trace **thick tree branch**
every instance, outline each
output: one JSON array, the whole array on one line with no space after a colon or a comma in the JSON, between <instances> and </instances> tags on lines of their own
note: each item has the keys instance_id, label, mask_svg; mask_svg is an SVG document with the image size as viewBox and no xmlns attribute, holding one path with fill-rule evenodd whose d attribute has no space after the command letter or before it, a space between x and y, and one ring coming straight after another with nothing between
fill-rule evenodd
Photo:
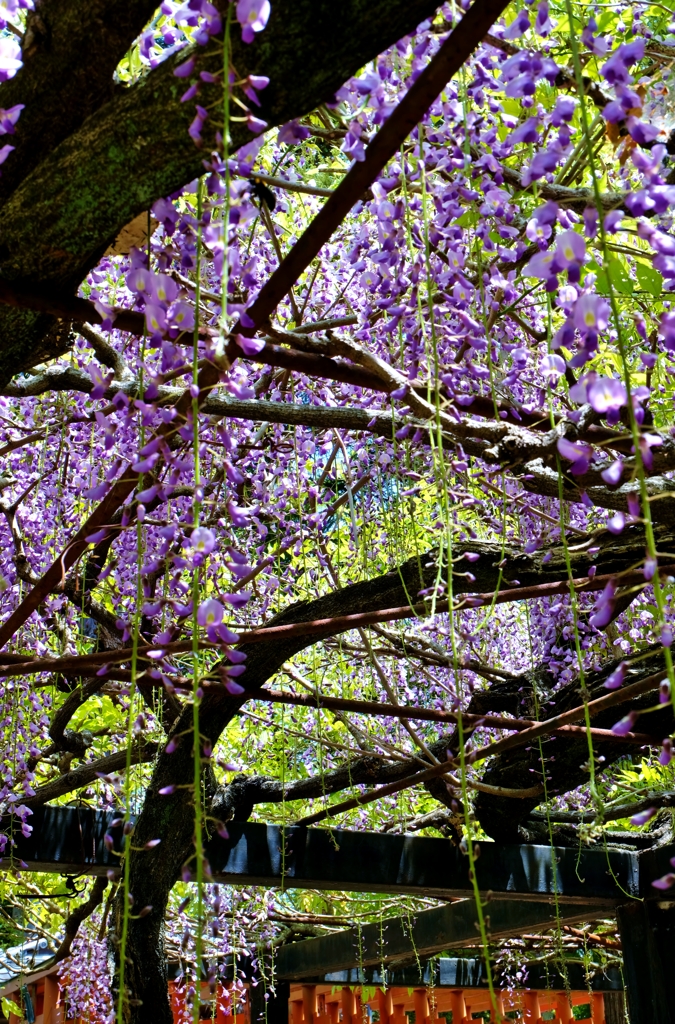
<instances>
[{"instance_id":1,"label":"thick tree branch","mask_svg":"<svg viewBox=\"0 0 675 1024\"><path fill-rule=\"evenodd\" d=\"M4 203L25 177L61 142L78 129L87 118L112 98L115 91L112 72L156 10L156 0L41 0L36 10L28 13L25 34L22 44L24 65L14 77L0 86L0 106L6 109L20 103L25 105L12 140L15 150L4 164L0 181L0 204Z\"/></svg>"},{"instance_id":2,"label":"thick tree branch","mask_svg":"<svg viewBox=\"0 0 675 1024\"><path fill-rule=\"evenodd\" d=\"M547 790L551 797L589 783L588 744L584 737L558 738L543 739L541 755L538 743L533 743L530 748L504 752L489 763L482 780L491 785L509 784L516 785L542 776L542 754L548 779ZM498 841L515 842L545 840L546 826L537 831L533 825L523 825L537 801L501 801L497 798L481 794L476 801L475 810L477 818L489 835ZM631 700L631 711L653 710L641 714L636 727L641 732L652 733L655 746L673 729L673 715L671 705L654 710L654 688L648 692ZM653 649L648 657L641 656L632 667L632 679L646 679L664 670L663 650ZM554 694L548 706L551 717L564 714L579 702L578 680ZM619 746L601 741L593 744L597 769L605 770L623 754ZM586 685L591 699L597 699L607 692L603 686L607 676L616 666L618 662L586 677ZM593 723L607 728L612 726L620 716L612 708L601 710Z\"/></svg>"},{"instance_id":3,"label":"thick tree branch","mask_svg":"<svg viewBox=\"0 0 675 1024\"><path fill-rule=\"evenodd\" d=\"M122 91L58 146L24 181L3 207L0 228L0 270L5 281L39 283L74 290L126 223L158 199L171 193L201 174L204 151L197 150L187 132L194 113L190 104L180 102L186 82L173 76L173 67L185 54L160 66L133 87ZM251 45L242 44L239 32L233 32L232 62L240 75L265 74L271 83L261 95L261 116L271 127L308 112L332 95L345 80L437 9L436 0L345 0L338 20L330 0L276 0L266 29ZM24 310L0 309L0 381L8 381L15 373L39 362L43 336L55 327L54 317ZM196 71L219 72L223 59L214 43L196 52ZM232 124L233 142L235 149L252 138L246 125ZM205 85L201 100L207 106L220 100L220 85ZM205 149L212 147L219 120L212 118L206 122Z\"/></svg>"},{"instance_id":4,"label":"thick tree branch","mask_svg":"<svg viewBox=\"0 0 675 1024\"><path fill-rule=\"evenodd\" d=\"M126 749L105 756L66 773L37 789L34 796L25 798L22 803L31 808L45 804L66 794L84 788L97 780L99 775L122 770L126 767L127 759ZM157 744L148 742L139 745L135 745L131 753L131 765L151 762L157 754Z\"/></svg>"},{"instance_id":5,"label":"thick tree branch","mask_svg":"<svg viewBox=\"0 0 675 1024\"><path fill-rule=\"evenodd\" d=\"M72 945L77 935L80 926L96 909L103 901L103 896L108 884L108 879L102 876L95 879L88 899L69 914L66 920L64 937L53 957L39 966L41 970L48 970L62 961L71 954Z\"/></svg>"}]
</instances>

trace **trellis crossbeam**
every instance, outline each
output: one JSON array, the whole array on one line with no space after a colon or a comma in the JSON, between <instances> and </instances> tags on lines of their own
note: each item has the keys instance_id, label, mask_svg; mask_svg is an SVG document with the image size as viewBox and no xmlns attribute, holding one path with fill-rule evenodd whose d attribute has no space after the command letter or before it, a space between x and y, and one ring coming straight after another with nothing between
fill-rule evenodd
<instances>
[{"instance_id":1,"label":"trellis crossbeam","mask_svg":"<svg viewBox=\"0 0 675 1024\"><path fill-rule=\"evenodd\" d=\"M347 984L382 984L382 969L386 966L388 985L404 985L409 981L391 979L402 977L410 979L410 984L431 983L431 971L437 969L420 959L451 949L479 943L475 899L468 899L407 916L390 918L383 921L281 946L276 953L275 972L280 979L294 981L328 981ZM539 932L558 925L592 921L613 912L603 905L583 904L564 904L556 910L555 903L496 899L490 902L486 910L491 939L500 939L528 932ZM465 962L446 960L444 972L436 978L435 984L451 984L448 964ZM474 986L465 978L460 984Z\"/></svg>"},{"instance_id":2,"label":"trellis crossbeam","mask_svg":"<svg viewBox=\"0 0 675 1024\"><path fill-rule=\"evenodd\" d=\"M445 839L296 826L283 827L248 821L227 823L228 839L213 835L206 847L214 881L240 885L291 886L295 888L473 898L468 858ZM656 897L651 881L667 870L668 861L675 851L669 848L641 855L628 850L593 848L555 848L527 845L482 843L476 868L480 890L506 900L553 900L586 906L590 903L611 907L632 897ZM118 867L122 836L121 824L111 827L116 814L87 808L46 805L36 809L31 821L33 832L27 839L14 829L16 845L2 863L5 867L21 862L30 871L98 875ZM106 845L106 835L112 836L112 849Z\"/></svg>"}]
</instances>

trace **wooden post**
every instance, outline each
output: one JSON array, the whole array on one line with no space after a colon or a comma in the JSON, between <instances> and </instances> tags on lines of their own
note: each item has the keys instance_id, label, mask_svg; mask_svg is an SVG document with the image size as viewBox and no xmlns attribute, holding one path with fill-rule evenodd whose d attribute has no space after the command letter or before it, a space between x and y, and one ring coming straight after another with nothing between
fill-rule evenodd
<instances>
[{"instance_id":1,"label":"wooden post","mask_svg":"<svg viewBox=\"0 0 675 1024\"><path fill-rule=\"evenodd\" d=\"M302 1002L303 1008L304 1024L315 1024L316 1008L316 986L310 985L302 985Z\"/></svg>"},{"instance_id":2,"label":"wooden post","mask_svg":"<svg viewBox=\"0 0 675 1024\"><path fill-rule=\"evenodd\" d=\"M463 1024L466 1014L466 1008L464 999L463 990L452 990L450 993L450 1004L453 1016L452 1020L452 1024Z\"/></svg>"},{"instance_id":3,"label":"wooden post","mask_svg":"<svg viewBox=\"0 0 675 1024\"><path fill-rule=\"evenodd\" d=\"M293 999L291 1002L291 1024L303 1024L303 1003L302 999Z\"/></svg>"},{"instance_id":4,"label":"wooden post","mask_svg":"<svg viewBox=\"0 0 675 1024\"><path fill-rule=\"evenodd\" d=\"M591 1016L592 1024L605 1024L604 1000L604 996L602 992L595 992L591 994Z\"/></svg>"},{"instance_id":5,"label":"wooden post","mask_svg":"<svg viewBox=\"0 0 675 1024\"><path fill-rule=\"evenodd\" d=\"M429 1003L426 989L414 989L414 996L415 1024L429 1024Z\"/></svg>"},{"instance_id":6,"label":"wooden post","mask_svg":"<svg viewBox=\"0 0 675 1024\"><path fill-rule=\"evenodd\" d=\"M341 1006L342 1010L342 1020L343 1024L357 1024L354 1020L354 997L352 991L349 987L343 987L342 990Z\"/></svg>"},{"instance_id":7,"label":"wooden post","mask_svg":"<svg viewBox=\"0 0 675 1024\"><path fill-rule=\"evenodd\" d=\"M655 902L634 900L617 908L617 918L622 947L629 1016L631 1024L675 1024L675 972L672 967L675 962L675 904L671 902L660 904Z\"/></svg>"},{"instance_id":8,"label":"wooden post","mask_svg":"<svg viewBox=\"0 0 675 1024\"><path fill-rule=\"evenodd\" d=\"M216 1024L232 1024L233 1018L231 1015L231 1008L232 994L230 989L226 985L220 984L217 990L217 1001ZM174 1017L174 1021L179 1018Z\"/></svg>"},{"instance_id":9,"label":"wooden post","mask_svg":"<svg viewBox=\"0 0 675 1024\"><path fill-rule=\"evenodd\" d=\"M571 1005L568 999L567 993L565 991L556 993L556 1024L568 1024L574 1019Z\"/></svg>"},{"instance_id":10,"label":"wooden post","mask_svg":"<svg viewBox=\"0 0 675 1024\"><path fill-rule=\"evenodd\" d=\"M379 988L377 991L377 1001L380 1018L380 1024L390 1024L393 1016L393 1001L391 991L385 991Z\"/></svg>"},{"instance_id":11,"label":"wooden post","mask_svg":"<svg viewBox=\"0 0 675 1024\"><path fill-rule=\"evenodd\" d=\"M290 1012L290 982L277 981L274 993L270 991L266 992L264 983L260 981L256 986L249 985L248 998L250 1013L250 1024L289 1024ZM227 1002L228 995L225 991L220 998L219 1003ZM228 1015L223 1018L226 1024L232 1024L232 1018Z\"/></svg>"},{"instance_id":12,"label":"wooden post","mask_svg":"<svg viewBox=\"0 0 675 1024\"><path fill-rule=\"evenodd\" d=\"M609 991L604 994L604 1008L606 1024L625 1024L626 1021L624 991Z\"/></svg>"},{"instance_id":13,"label":"wooden post","mask_svg":"<svg viewBox=\"0 0 675 1024\"><path fill-rule=\"evenodd\" d=\"M538 1024L541 1014L540 1010L538 993L533 990L527 990L523 993L524 1015L524 1020L525 1024Z\"/></svg>"},{"instance_id":14,"label":"wooden post","mask_svg":"<svg viewBox=\"0 0 675 1024\"><path fill-rule=\"evenodd\" d=\"M400 1001L400 997L394 1002L394 994L392 993L393 1012L392 1013L392 1024L406 1024L406 1019L404 1011L405 1002Z\"/></svg>"},{"instance_id":15,"label":"wooden post","mask_svg":"<svg viewBox=\"0 0 675 1024\"><path fill-rule=\"evenodd\" d=\"M57 974L45 976L44 983L43 1010L43 1024L57 1024L58 1008L60 992Z\"/></svg>"},{"instance_id":16,"label":"wooden post","mask_svg":"<svg viewBox=\"0 0 675 1024\"><path fill-rule=\"evenodd\" d=\"M169 992L171 1008L174 1021L179 1020L181 1011L184 1007L184 1001L177 989L176 983L172 981L173 982L169 982Z\"/></svg>"},{"instance_id":17,"label":"wooden post","mask_svg":"<svg viewBox=\"0 0 675 1024\"><path fill-rule=\"evenodd\" d=\"M501 1022L505 1020L504 999L503 992L500 990L496 990L495 995L497 1006L497 1019Z\"/></svg>"}]
</instances>

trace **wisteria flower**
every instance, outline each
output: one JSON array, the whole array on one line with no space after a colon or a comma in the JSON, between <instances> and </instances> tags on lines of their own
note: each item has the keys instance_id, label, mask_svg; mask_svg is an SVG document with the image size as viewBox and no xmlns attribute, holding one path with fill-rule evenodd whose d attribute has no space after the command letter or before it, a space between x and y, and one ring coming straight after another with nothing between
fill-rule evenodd
<instances>
[{"instance_id":1,"label":"wisteria flower","mask_svg":"<svg viewBox=\"0 0 675 1024\"><path fill-rule=\"evenodd\" d=\"M589 620L591 625L597 629L602 629L610 623L614 615L616 586L612 579L610 580L596 600L594 611ZM615 731L616 725L612 731ZM626 731L630 731L629 727Z\"/></svg>"},{"instance_id":2,"label":"wisteria flower","mask_svg":"<svg viewBox=\"0 0 675 1024\"><path fill-rule=\"evenodd\" d=\"M601 69L601 74L610 85L626 84L633 80L628 70L634 63L644 57L645 39L636 39L629 44L621 44L604 65Z\"/></svg>"},{"instance_id":3,"label":"wisteria flower","mask_svg":"<svg viewBox=\"0 0 675 1024\"><path fill-rule=\"evenodd\" d=\"M608 422L613 425L618 422L620 411L627 403L627 395L625 387L619 379L602 376L598 376L590 383L587 390L588 400L594 411L602 415L606 415Z\"/></svg>"},{"instance_id":4,"label":"wisteria flower","mask_svg":"<svg viewBox=\"0 0 675 1024\"><path fill-rule=\"evenodd\" d=\"M581 39L585 46L593 53L597 56L604 56L608 51L611 44L611 38L601 35L594 35L597 31L597 25L595 18L591 17L582 32Z\"/></svg>"},{"instance_id":5,"label":"wisteria flower","mask_svg":"<svg viewBox=\"0 0 675 1024\"><path fill-rule=\"evenodd\" d=\"M178 331L189 331L194 327L195 319L194 307L187 302L181 301L172 306L169 312L169 318L170 326Z\"/></svg>"},{"instance_id":6,"label":"wisteria flower","mask_svg":"<svg viewBox=\"0 0 675 1024\"><path fill-rule=\"evenodd\" d=\"M224 607L220 602L214 599L207 599L200 604L197 613L197 620L199 625L203 627L210 627L219 625L222 621L224 613Z\"/></svg>"},{"instance_id":7,"label":"wisteria flower","mask_svg":"<svg viewBox=\"0 0 675 1024\"><path fill-rule=\"evenodd\" d=\"M176 67L173 72L174 76L181 78L185 78L189 77L193 74L195 67L195 57L192 56Z\"/></svg>"},{"instance_id":8,"label":"wisteria flower","mask_svg":"<svg viewBox=\"0 0 675 1024\"><path fill-rule=\"evenodd\" d=\"M626 662L621 662L617 668L612 672L604 683L604 687L611 690L618 689L621 687L624 681L627 667Z\"/></svg>"},{"instance_id":9,"label":"wisteria flower","mask_svg":"<svg viewBox=\"0 0 675 1024\"><path fill-rule=\"evenodd\" d=\"M263 338L252 338L238 333L235 337L236 344L240 347L243 353L248 356L254 356L263 350L266 343Z\"/></svg>"},{"instance_id":10,"label":"wisteria flower","mask_svg":"<svg viewBox=\"0 0 675 1024\"><path fill-rule=\"evenodd\" d=\"M190 544L193 550L203 555L208 555L213 551L216 545L216 537L212 530L205 527L197 527L192 532L190 536Z\"/></svg>"},{"instance_id":11,"label":"wisteria flower","mask_svg":"<svg viewBox=\"0 0 675 1024\"><path fill-rule=\"evenodd\" d=\"M509 40L519 38L530 28L530 16L526 9L521 9L511 23L504 32L503 38Z\"/></svg>"},{"instance_id":12,"label":"wisteria flower","mask_svg":"<svg viewBox=\"0 0 675 1024\"><path fill-rule=\"evenodd\" d=\"M0 83L11 79L23 65L21 58L21 48L17 39L13 36L0 38Z\"/></svg>"},{"instance_id":13,"label":"wisteria flower","mask_svg":"<svg viewBox=\"0 0 675 1024\"><path fill-rule=\"evenodd\" d=\"M667 874L658 879L655 880L651 883L653 887L663 891L670 889L675 883L675 873L667 873Z\"/></svg>"},{"instance_id":14,"label":"wisteria flower","mask_svg":"<svg viewBox=\"0 0 675 1024\"><path fill-rule=\"evenodd\" d=\"M292 120L283 125L279 130L277 138L278 144L291 145L296 145L302 142L310 136L310 132L308 128L302 125L296 120Z\"/></svg>"},{"instance_id":15,"label":"wisteria flower","mask_svg":"<svg viewBox=\"0 0 675 1024\"><path fill-rule=\"evenodd\" d=\"M610 532L618 536L623 530L626 522L624 513L618 510L607 522L607 527Z\"/></svg>"},{"instance_id":16,"label":"wisteria flower","mask_svg":"<svg viewBox=\"0 0 675 1024\"><path fill-rule=\"evenodd\" d=\"M0 135L5 134L15 134L15 128L22 111L26 105L18 104L10 108L6 109L0 108Z\"/></svg>"},{"instance_id":17,"label":"wisteria flower","mask_svg":"<svg viewBox=\"0 0 675 1024\"><path fill-rule=\"evenodd\" d=\"M549 5L547 0L541 0L537 10L535 25L535 32L542 37L548 36L555 26L550 17Z\"/></svg>"},{"instance_id":18,"label":"wisteria flower","mask_svg":"<svg viewBox=\"0 0 675 1024\"><path fill-rule=\"evenodd\" d=\"M567 269L568 273L568 278L571 283L577 283L580 278L580 269L586 257L586 246L582 235L572 229L568 229L560 234L556 240L556 247L554 261L556 268Z\"/></svg>"},{"instance_id":19,"label":"wisteria flower","mask_svg":"<svg viewBox=\"0 0 675 1024\"><path fill-rule=\"evenodd\" d=\"M606 300L594 293L587 293L579 297L575 306L574 315L574 324L582 334L597 333L604 331L607 327L609 319L610 307Z\"/></svg>"},{"instance_id":20,"label":"wisteria flower","mask_svg":"<svg viewBox=\"0 0 675 1024\"><path fill-rule=\"evenodd\" d=\"M611 486L615 486L620 482L623 472L623 463L620 459L616 459L606 468L601 471L601 476L604 481Z\"/></svg>"},{"instance_id":21,"label":"wisteria flower","mask_svg":"<svg viewBox=\"0 0 675 1024\"><path fill-rule=\"evenodd\" d=\"M96 363L91 362L87 367L87 371L91 379L94 386L91 392L91 396L94 400L102 398L110 384L113 378L113 373L106 375L102 372L101 367Z\"/></svg>"},{"instance_id":22,"label":"wisteria flower","mask_svg":"<svg viewBox=\"0 0 675 1024\"><path fill-rule=\"evenodd\" d=\"M654 142L662 132L662 129L657 126L638 119L632 116L627 118L626 124L629 134L638 145L648 145Z\"/></svg>"},{"instance_id":23,"label":"wisteria flower","mask_svg":"<svg viewBox=\"0 0 675 1024\"><path fill-rule=\"evenodd\" d=\"M525 143L530 144L536 142L538 137L538 119L535 117L528 118L508 135L506 141L512 145L519 143Z\"/></svg>"},{"instance_id":24,"label":"wisteria flower","mask_svg":"<svg viewBox=\"0 0 675 1024\"><path fill-rule=\"evenodd\" d=\"M236 11L236 17L242 28L242 38L245 43L251 43L257 33L264 29L270 16L271 8L269 0L238 0Z\"/></svg>"},{"instance_id":25,"label":"wisteria flower","mask_svg":"<svg viewBox=\"0 0 675 1024\"><path fill-rule=\"evenodd\" d=\"M2 165L10 154L16 148L10 144L6 144L0 148L0 165Z\"/></svg>"},{"instance_id":26,"label":"wisteria flower","mask_svg":"<svg viewBox=\"0 0 675 1024\"><path fill-rule=\"evenodd\" d=\"M161 341L163 337L167 327L166 311L158 304L149 303L146 307L145 311L145 315L147 327L153 342Z\"/></svg>"},{"instance_id":27,"label":"wisteria flower","mask_svg":"<svg viewBox=\"0 0 675 1024\"><path fill-rule=\"evenodd\" d=\"M645 824L653 818L657 812L656 808L651 807L639 812L632 816L630 820L632 825L637 826L641 826Z\"/></svg>"},{"instance_id":28,"label":"wisteria flower","mask_svg":"<svg viewBox=\"0 0 675 1024\"><path fill-rule=\"evenodd\" d=\"M255 134L259 134L263 132L267 129L268 123L261 119L256 117L251 113L249 112L246 117L247 125L250 131Z\"/></svg>"},{"instance_id":29,"label":"wisteria flower","mask_svg":"<svg viewBox=\"0 0 675 1024\"><path fill-rule=\"evenodd\" d=\"M550 354L543 357L539 364L539 369L542 374L550 383L554 384L565 373L565 365L564 360L559 356L554 354Z\"/></svg>"},{"instance_id":30,"label":"wisteria flower","mask_svg":"<svg viewBox=\"0 0 675 1024\"><path fill-rule=\"evenodd\" d=\"M667 311L661 315L659 326L659 335L665 348L669 350L675 350L675 312Z\"/></svg>"},{"instance_id":31,"label":"wisteria flower","mask_svg":"<svg viewBox=\"0 0 675 1024\"><path fill-rule=\"evenodd\" d=\"M576 475L581 475L587 472L590 464L591 449L585 444L578 442L572 442L563 437L559 437L557 443L557 448L560 455L565 459L572 462L569 472Z\"/></svg>"},{"instance_id":32,"label":"wisteria flower","mask_svg":"<svg viewBox=\"0 0 675 1024\"><path fill-rule=\"evenodd\" d=\"M188 133L199 148L202 144L202 138L201 133L205 122L209 115L205 108L197 104L196 109L196 115L188 129Z\"/></svg>"},{"instance_id":33,"label":"wisteria flower","mask_svg":"<svg viewBox=\"0 0 675 1024\"><path fill-rule=\"evenodd\" d=\"M636 712L629 712L629 714L613 725L611 730L614 735L619 736L624 736L631 732L637 720L637 716Z\"/></svg>"},{"instance_id":34,"label":"wisteria flower","mask_svg":"<svg viewBox=\"0 0 675 1024\"><path fill-rule=\"evenodd\" d=\"M523 269L523 274L527 276L536 278L547 281L551 279L556 280L556 273L554 267L554 253L550 251L535 253Z\"/></svg>"},{"instance_id":35,"label":"wisteria flower","mask_svg":"<svg viewBox=\"0 0 675 1024\"><path fill-rule=\"evenodd\" d=\"M551 123L554 127L559 127L563 124L569 123L572 119L577 106L577 101L573 97L565 96L560 96L557 101L555 106L550 115Z\"/></svg>"}]
</instances>

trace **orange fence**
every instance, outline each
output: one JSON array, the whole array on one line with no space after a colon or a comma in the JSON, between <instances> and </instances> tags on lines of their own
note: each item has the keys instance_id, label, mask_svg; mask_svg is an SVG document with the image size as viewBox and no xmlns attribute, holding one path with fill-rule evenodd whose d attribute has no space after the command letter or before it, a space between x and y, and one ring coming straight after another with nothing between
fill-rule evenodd
<instances>
[{"instance_id":1,"label":"orange fence","mask_svg":"<svg viewBox=\"0 0 675 1024\"><path fill-rule=\"evenodd\" d=\"M415 1013L415 1024L474 1024L472 1014L487 1011L493 1021L488 990L480 989L416 988L393 987L387 990L371 988L297 984L290 987L289 1024L372 1024L378 1018L380 1024L410 1024L410 1014ZM570 1004L567 993L548 990L504 990L497 993L498 1008L501 1015L512 1014L523 1024L567 1024L574 1020L572 1006L590 1004L590 1021L594 1024L605 1024L604 995L598 992L572 991ZM28 975L5 986L0 994L20 1003L19 986L26 985L37 1024L103 1024L103 1020L90 1017L85 1021L68 1016L68 1005L56 971ZM210 993L207 985L202 983L200 995L200 1017L218 1024L251 1024L249 1003L245 992L236 994L234 1006L230 986L219 985L216 993ZM171 980L169 988L175 1024L186 1019L186 990ZM8 1024L21 1024L21 1018L11 1013ZM543 1019L542 1014L555 1010L555 1016Z\"/></svg>"},{"instance_id":2,"label":"orange fence","mask_svg":"<svg viewBox=\"0 0 675 1024\"><path fill-rule=\"evenodd\" d=\"M378 1014L380 1024L409 1024L408 1014L415 1013L415 1024L446 1024L450 1012L452 1024L473 1024L472 1014L492 1009L488 989L413 989L394 987L384 991L380 989L347 987L340 990L331 985L295 985L290 987L291 1024L365 1024L373 1020L374 1012ZM500 1015L516 1012L519 1020L528 1024L569 1024L574 1018L572 1006L590 1004L592 1024L605 1024L603 993L571 992L571 1005L567 993L548 990L509 990L496 992ZM543 1020L542 1014L554 1010L556 1017Z\"/></svg>"},{"instance_id":3,"label":"orange fence","mask_svg":"<svg viewBox=\"0 0 675 1024\"><path fill-rule=\"evenodd\" d=\"M7 997L17 1004L21 1003L20 986L25 985L29 996L36 1024L104 1024L103 1015L90 1014L84 1019L70 1015L66 994L60 984L57 971L37 972L4 986L0 994ZM200 995L200 1018L215 1024L250 1024L250 1013L246 993L237 993L234 1006L231 994L231 986L219 985L217 991L212 994L207 984L202 983ZM169 991L175 1024L192 1017L186 1006L186 990L173 981L169 981ZM26 1017L21 1018L14 1014L9 1015L9 1024L20 1024Z\"/></svg>"}]
</instances>

